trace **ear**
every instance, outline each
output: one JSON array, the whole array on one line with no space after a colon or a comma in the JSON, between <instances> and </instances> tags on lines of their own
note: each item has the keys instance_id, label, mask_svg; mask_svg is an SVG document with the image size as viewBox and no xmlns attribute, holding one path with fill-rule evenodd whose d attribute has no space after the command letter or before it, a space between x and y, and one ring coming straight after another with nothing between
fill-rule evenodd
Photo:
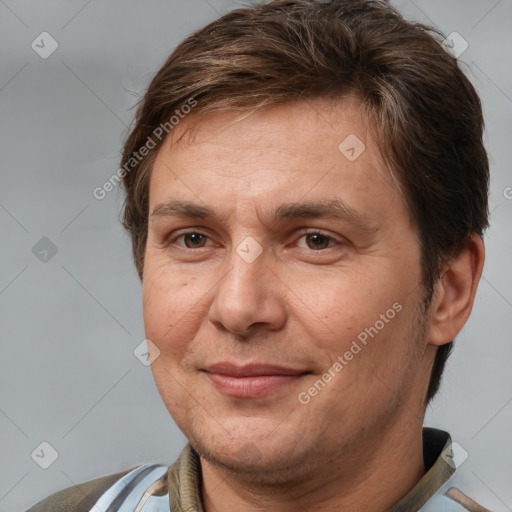
<instances>
[{"instance_id":1,"label":"ear","mask_svg":"<svg viewBox=\"0 0 512 512\"><path fill-rule=\"evenodd\" d=\"M431 319L428 337L428 343L437 346L443 345L453 340L467 321L472 309L477 288L482 272L485 256L485 250L481 237L474 234L464 247L451 259L445 265L442 271L441 276L435 286L431 309Z\"/></svg>"}]
</instances>

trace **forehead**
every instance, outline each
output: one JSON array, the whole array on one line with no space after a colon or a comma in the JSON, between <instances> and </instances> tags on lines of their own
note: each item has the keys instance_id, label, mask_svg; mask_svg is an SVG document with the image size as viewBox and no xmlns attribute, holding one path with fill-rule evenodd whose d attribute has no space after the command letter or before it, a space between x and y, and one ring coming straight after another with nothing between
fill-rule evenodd
<instances>
[{"instance_id":1,"label":"forehead","mask_svg":"<svg viewBox=\"0 0 512 512\"><path fill-rule=\"evenodd\" d=\"M225 203L241 203L244 198L263 205L286 199L296 202L302 198L312 200L341 198L347 203L360 201L360 206L373 201L372 193L388 199L395 194L396 190L361 104L354 97L340 100L315 99L281 105L250 113L227 112L186 116L171 132L160 149L153 168L150 184L150 210L170 196Z\"/></svg>"},{"instance_id":2,"label":"forehead","mask_svg":"<svg viewBox=\"0 0 512 512\"><path fill-rule=\"evenodd\" d=\"M316 98L273 105L258 110L237 112L236 110L208 113L191 114L183 119L169 134L163 148L172 149L176 155L185 151L189 152L192 147L197 148L211 144L226 144L233 150L259 149L263 151L277 151L285 153L301 154L313 149L316 157L325 149L339 151L337 142L341 143L348 134L356 135L362 140L367 139L370 124L360 101L354 95L343 98Z\"/></svg>"}]
</instances>

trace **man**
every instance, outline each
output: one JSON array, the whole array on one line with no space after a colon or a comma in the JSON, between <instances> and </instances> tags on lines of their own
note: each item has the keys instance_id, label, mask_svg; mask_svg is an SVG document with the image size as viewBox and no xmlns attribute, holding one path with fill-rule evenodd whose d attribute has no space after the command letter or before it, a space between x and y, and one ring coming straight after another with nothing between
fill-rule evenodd
<instances>
[{"instance_id":1,"label":"man","mask_svg":"<svg viewBox=\"0 0 512 512\"><path fill-rule=\"evenodd\" d=\"M449 433L423 426L425 408L436 393L452 343L470 315L484 261L483 232L487 225L488 161L482 142L483 119L478 95L435 33L426 27L408 23L385 2L356 0L279 0L232 12L189 37L175 50L153 80L136 113L136 122L127 140L120 171L126 191L123 222L131 236L136 266L143 285L144 320L153 375L164 403L189 442L171 468L151 463L59 492L29 510L221 511L392 511L487 510L456 485Z\"/></svg>"}]
</instances>

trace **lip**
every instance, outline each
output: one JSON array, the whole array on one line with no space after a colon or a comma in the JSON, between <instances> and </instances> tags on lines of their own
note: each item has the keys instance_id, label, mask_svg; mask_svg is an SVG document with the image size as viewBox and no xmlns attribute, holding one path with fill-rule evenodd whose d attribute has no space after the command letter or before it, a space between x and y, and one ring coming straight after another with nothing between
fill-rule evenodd
<instances>
[{"instance_id":1,"label":"lip","mask_svg":"<svg viewBox=\"0 0 512 512\"><path fill-rule=\"evenodd\" d=\"M287 368L275 365L261 364L251 364L240 366L226 362L211 365L204 369L208 378L219 391L224 394L234 398L255 398L262 397L293 383L309 372L302 370Z\"/></svg>"},{"instance_id":2,"label":"lip","mask_svg":"<svg viewBox=\"0 0 512 512\"><path fill-rule=\"evenodd\" d=\"M227 362L221 362L206 367L205 371L232 377L245 377L268 376L280 375L283 376L300 375L306 373L304 370L288 368L270 364L258 364L256 363L244 365L238 365Z\"/></svg>"}]
</instances>

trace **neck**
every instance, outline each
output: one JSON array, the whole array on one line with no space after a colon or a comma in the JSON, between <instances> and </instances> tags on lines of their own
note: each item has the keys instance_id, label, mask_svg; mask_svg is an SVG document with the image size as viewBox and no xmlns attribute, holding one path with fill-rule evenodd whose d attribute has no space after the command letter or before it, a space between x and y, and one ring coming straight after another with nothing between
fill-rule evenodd
<instances>
[{"instance_id":1,"label":"neck","mask_svg":"<svg viewBox=\"0 0 512 512\"><path fill-rule=\"evenodd\" d=\"M203 503L206 512L224 512L231 509L240 512L270 511L275 512L290 512L303 509L309 512L325 512L335 510L353 510L378 511L387 510L402 498L418 481L425 473L422 444L422 424L420 419L411 414L410 410L404 409L403 417L408 421L398 421L384 429L375 428L370 432L363 432L348 444L337 449L331 447L324 456L316 449L313 462L288 469L284 479L282 470L275 482L269 481L268 472L260 476L256 471L246 473L223 467L215 466L201 457Z\"/></svg>"}]
</instances>

